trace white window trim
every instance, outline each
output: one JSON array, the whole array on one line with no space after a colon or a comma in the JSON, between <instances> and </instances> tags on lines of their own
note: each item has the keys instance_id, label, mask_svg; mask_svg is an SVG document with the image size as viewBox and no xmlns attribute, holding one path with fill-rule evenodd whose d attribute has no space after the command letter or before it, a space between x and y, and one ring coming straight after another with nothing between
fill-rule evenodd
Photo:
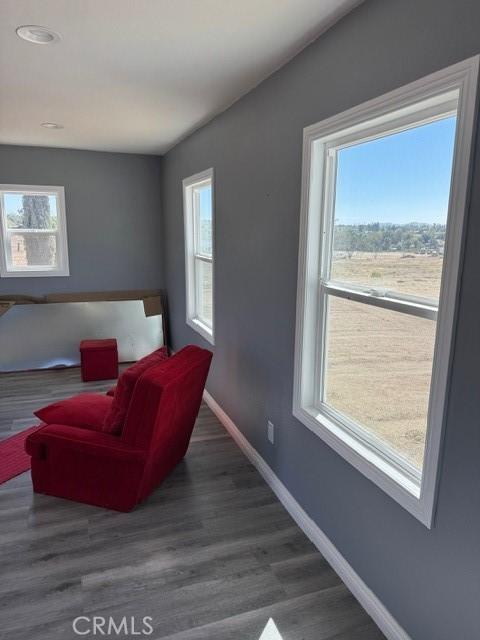
<instances>
[{"instance_id":1,"label":"white window trim","mask_svg":"<svg viewBox=\"0 0 480 640\"><path fill-rule=\"evenodd\" d=\"M477 84L480 56L475 56L309 127L304 130L301 211L293 401L293 415L316 434L334 450L430 529L433 522L439 474L439 466L455 326L459 276L462 256L465 211L467 204L472 140L475 129ZM321 205L324 195L322 163L329 136L338 138L338 132L348 129L354 134L356 127L363 128L365 122L404 109L403 117L416 103L430 99L433 111L436 104L436 97L449 91L458 91L457 124L448 217L444 270L438 318L423 472L421 476L413 466L409 475L403 463L397 467L394 455L390 458L377 448L375 439L357 438L355 432L339 426L333 410L329 416L324 411L320 416L314 400L315 351L322 322L318 321L317 303L319 298L319 264L326 257L320 255ZM420 317L434 316L436 310L426 301L409 299L418 303ZM365 293L354 288L343 292L344 297L352 299ZM381 305L390 308L388 296L381 299Z\"/></svg>"},{"instance_id":2,"label":"white window trim","mask_svg":"<svg viewBox=\"0 0 480 640\"><path fill-rule=\"evenodd\" d=\"M214 170L211 168L184 179L183 184L184 225L185 243L186 300L186 323L212 345L214 345L215 302L215 271L214 267L215 253L215 209L214 186ZM212 196L212 256L206 256L195 252L193 203L191 196L194 187L208 180L211 184ZM198 259L212 264L212 327L207 326L198 316L196 309L196 268L195 264Z\"/></svg>"},{"instance_id":3,"label":"white window trim","mask_svg":"<svg viewBox=\"0 0 480 640\"><path fill-rule=\"evenodd\" d=\"M1 253L0 258L0 277L7 278L56 277L70 276L69 267L66 215L65 210L65 194L63 186L58 186L3 184L0 187L0 192L10 192L19 193L26 192L32 194L56 194L58 210L57 211L57 228L56 233L58 242L57 245L58 267L53 269L38 269L32 268L18 269L14 271L8 270L5 243L7 237L6 222L6 218L3 211L3 198L0 198L1 215L0 248ZM45 231L52 234L52 230ZM41 233L40 230L35 233Z\"/></svg>"}]
</instances>

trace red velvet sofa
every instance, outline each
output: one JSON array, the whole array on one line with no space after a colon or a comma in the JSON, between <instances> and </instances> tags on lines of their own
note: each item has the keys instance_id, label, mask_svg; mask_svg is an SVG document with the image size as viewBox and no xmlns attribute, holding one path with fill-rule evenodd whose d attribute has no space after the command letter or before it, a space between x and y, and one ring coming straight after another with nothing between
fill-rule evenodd
<instances>
[{"instance_id":1,"label":"red velvet sofa","mask_svg":"<svg viewBox=\"0 0 480 640\"><path fill-rule=\"evenodd\" d=\"M26 440L26 450L31 456L31 469L34 491L120 511L129 511L153 491L185 455L199 409L212 355L210 351L189 345L172 357L144 372L136 382L128 409L124 426L120 435L114 435L90 428L58 424L49 424L31 434ZM100 395L106 414L113 398Z\"/></svg>"}]
</instances>

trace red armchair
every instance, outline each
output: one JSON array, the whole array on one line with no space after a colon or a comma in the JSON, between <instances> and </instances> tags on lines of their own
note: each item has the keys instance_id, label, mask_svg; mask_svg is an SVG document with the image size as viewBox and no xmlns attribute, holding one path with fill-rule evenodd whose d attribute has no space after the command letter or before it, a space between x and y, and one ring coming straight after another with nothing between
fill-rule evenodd
<instances>
[{"instance_id":1,"label":"red armchair","mask_svg":"<svg viewBox=\"0 0 480 640\"><path fill-rule=\"evenodd\" d=\"M26 442L26 450L31 456L31 472L35 492L46 494L121 511L129 511L153 491L185 455L198 412L212 356L211 352L194 346L184 348L174 356L151 368L141 375L135 386L122 433L118 436L87 428L58 424L49 424L29 436ZM110 409L106 401L105 414Z\"/></svg>"}]
</instances>

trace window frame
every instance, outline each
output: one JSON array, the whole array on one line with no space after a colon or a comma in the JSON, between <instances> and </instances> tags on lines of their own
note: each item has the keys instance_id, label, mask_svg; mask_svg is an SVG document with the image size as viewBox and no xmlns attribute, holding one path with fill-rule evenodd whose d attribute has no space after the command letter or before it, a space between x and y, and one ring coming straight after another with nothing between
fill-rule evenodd
<instances>
[{"instance_id":1,"label":"window frame","mask_svg":"<svg viewBox=\"0 0 480 640\"><path fill-rule=\"evenodd\" d=\"M37 277L64 277L70 275L69 265L67 229L65 202L65 191L63 186L28 185L8 184L0 184L0 191L0 278L15 278L20 277L24 278ZM45 230L45 233L56 234L57 238L57 255L58 267L54 269L35 268L19 269L12 270L8 268L7 255L7 241L10 230L6 226L6 216L3 209L3 194L8 192L17 194L40 195L55 195L57 199L57 230ZM31 231L38 234L44 232L41 230Z\"/></svg>"},{"instance_id":2,"label":"window frame","mask_svg":"<svg viewBox=\"0 0 480 640\"><path fill-rule=\"evenodd\" d=\"M351 464L430 529L433 522L438 480L438 472L449 382L449 372L453 349L459 277L461 267L465 217L469 184L471 149L475 123L479 56L475 56L304 129L300 237L298 274L293 403L293 415ZM386 132L393 133L421 123L423 117L428 123L445 112L448 94L451 99L458 95L457 120L439 310L433 300L404 294L380 295L371 287L336 281L322 282L322 276L329 272L331 243L329 239L333 233L334 167L328 151L356 140L364 142ZM322 372L317 369L325 347L325 307L330 294L400 312L407 310L412 314L437 320L437 328L432 373L424 461L422 473L374 435L370 436L365 429L358 433L358 425L318 401Z\"/></svg>"},{"instance_id":3,"label":"window frame","mask_svg":"<svg viewBox=\"0 0 480 640\"><path fill-rule=\"evenodd\" d=\"M215 281L214 271L215 255L215 208L214 185L214 170L211 168L184 179L182 183L183 189L184 224L185 242L186 303L186 323L211 344L214 345L214 334L215 318L214 305ZM210 183L212 198L212 251L211 256L197 250L198 234L197 210L193 200L195 188ZM212 327L199 315L198 293L199 281L197 276L198 272L197 265L200 262L211 264L212 272Z\"/></svg>"}]
</instances>

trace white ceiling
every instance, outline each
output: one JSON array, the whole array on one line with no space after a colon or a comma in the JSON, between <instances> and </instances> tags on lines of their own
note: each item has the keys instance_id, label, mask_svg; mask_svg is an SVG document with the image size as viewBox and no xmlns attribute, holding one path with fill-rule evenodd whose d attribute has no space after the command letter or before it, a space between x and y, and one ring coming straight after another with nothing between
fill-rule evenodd
<instances>
[{"instance_id":1,"label":"white ceiling","mask_svg":"<svg viewBox=\"0 0 480 640\"><path fill-rule=\"evenodd\" d=\"M0 0L0 143L161 154L193 130L223 110L296 54L309 42L357 4L360 0ZM61 42L50 45L36 45L20 40L15 33L15 28L26 23L45 26L61 33ZM39 125L46 121L60 123L66 128L59 130L46 130Z\"/></svg>"}]
</instances>

